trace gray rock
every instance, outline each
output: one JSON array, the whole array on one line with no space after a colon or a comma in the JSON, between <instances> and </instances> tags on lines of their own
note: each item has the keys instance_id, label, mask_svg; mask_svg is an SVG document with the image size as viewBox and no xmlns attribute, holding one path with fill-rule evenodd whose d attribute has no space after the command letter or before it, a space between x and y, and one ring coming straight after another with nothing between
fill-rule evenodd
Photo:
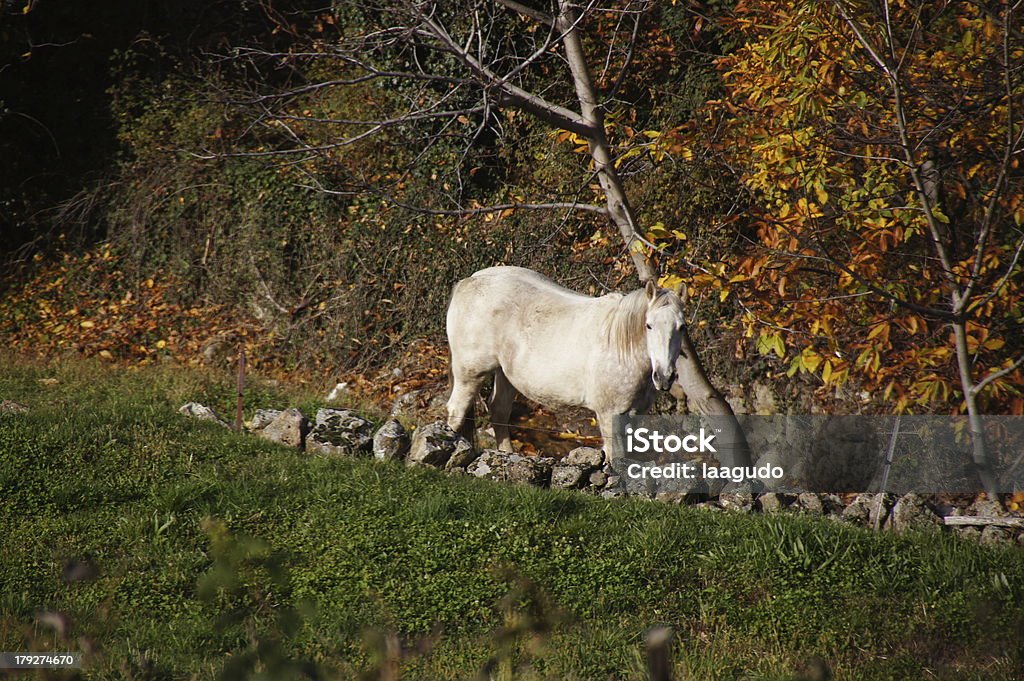
<instances>
[{"instance_id":1,"label":"gray rock","mask_svg":"<svg viewBox=\"0 0 1024 681\"><path fill-rule=\"evenodd\" d=\"M453 431L446 423L437 422L418 427L414 433L407 462L409 466L419 465L437 467L444 467L455 452L461 441L471 447L465 439Z\"/></svg>"},{"instance_id":2,"label":"gray rock","mask_svg":"<svg viewBox=\"0 0 1024 681\"><path fill-rule=\"evenodd\" d=\"M571 489L579 488L584 482L585 476L587 476L587 468L579 465L560 463L553 466L551 473L551 487Z\"/></svg>"},{"instance_id":3,"label":"gray rock","mask_svg":"<svg viewBox=\"0 0 1024 681\"><path fill-rule=\"evenodd\" d=\"M764 486L759 480L745 480L741 482L730 482L723 487L717 501L722 508L732 511L740 511L744 513L750 513L754 508L754 501L760 493L764 492Z\"/></svg>"},{"instance_id":4,"label":"gray rock","mask_svg":"<svg viewBox=\"0 0 1024 681\"><path fill-rule=\"evenodd\" d=\"M757 480L745 480L741 482L729 482L721 489L720 493L731 494L746 494L757 495L765 491L763 483Z\"/></svg>"},{"instance_id":5,"label":"gray rock","mask_svg":"<svg viewBox=\"0 0 1024 681\"><path fill-rule=\"evenodd\" d=\"M258 409L251 420L246 424L246 428L251 431L256 431L261 430L271 423L276 418L281 414L281 410L273 409Z\"/></svg>"},{"instance_id":6,"label":"gray rock","mask_svg":"<svg viewBox=\"0 0 1024 681\"><path fill-rule=\"evenodd\" d=\"M1009 515L1000 502L993 500L977 500L966 510L966 515L986 517L1004 517Z\"/></svg>"},{"instance_id":7,"label":"gray rock","mask_svg":"<svg viewBox=\"0 0 1024 681\"><path fill-rule=\"evenodd\" d=\"M614 476L617 480L615 487L621 491L626 496L638 497L651 499L655 497L655 492L658 488L658 481L651 478L638 477L634 478L627 474ZM613 486L610 478L606 488L610 490Z\"/></svg>"},{"instance_id":8,"label":"gray rock","mask_svg":"<svg viewBox=\"0 0 1024 681\"><path fill-rule=\"evenodd\" d=\"M692 504L706 500L708 493L708 485L704 479L688 479L675 479L661 480L656 488L655 498L672 503Z\"/></svg>"},{"instance_id":9,"label":"gray rock","mask_svg":"<svg viewBox=\"0 0 1024 681\"><path fill-rule=\"evenodd\" d=\"M29 412L29 408L14 401L5 399L0 401L0 414L20 414Z\"/></svg>"},{"instance_id":10,"label":"gray rock","mask_svg":"<svg viewBox=\"0 0 1024 681\"><path fill-rule=\"evenodd\" d=\"M981 528L976 526L954 526L954 532L961 537L975 541L979 541L982 533Z\"/></svg>"},{"instance_id":11,"label":"gray rock","mask_svg":"<svg viewBox=\"0 0 1024 681\"><path fill-rule=\"evenodd\" d=\"M832 517L840 518L845 506L840 497L835 494L823 494L819 496L826 514Z\"/></svg>"},{"instance_id":12,"label":"gray rock","mask_svg":"<svg viewBox=\"0 0 1024 681\"><path fill-rule=\"evenodd\" d=\"M454 451L445 466L445 470L451 471L455 469L461 469L464 473L467 466L478 457L478 453L467 440L461 438L456 442Z\"/></svg>"},{"instance_id":13,"label":"gray rock","mask_svg":"<svg viewBox=\"0 0 1024 681\"><path fill-rule=\"evenodd\" d=\"M598 488L603 487L608 483L609 477L605 471L600 469L591 472L588 479L589 485Z\"/></svg>"},{"instance_id":14,"label":"gray rock","mask_svg":"<svg viewBox=\"0 0 1024 681\"><path fill-rule=\"evenodd\" d=\"M306 448L310 451L329 454L369 454L373 447L372 424L351 410L323 408L317 411L311 430L307 438Z\"/></svg>"},{"instance_id":15,"label":"gray rock","mask_svg":"<svg viewBox=\"0 0 1024 681\"><path fill-rule=\"evenodd\" d=\"M222 419L210 408L196 402L188 402L178 409L179 413L194 419L213 422L225 428L230 428L229 424Z\"/></svg>"},{"instance_id":16,"label":"gray rock","mask_svg":"<svg viewBox=\"0 0 1024 681\"><path fill-rule=\"evenodd\" d=\"M374 458L384 461L403 459L409 453L411 441L408 433L399 421L389 418L374 435L372 447Z\"/></svg>"},{"instance_id":17,"label":"gray rock","mask_svg":"<svg viewBox=\"0 0 1024 681\"><path fill-rule=\"evenodd\" d=\"M708 493L708 488L706 482L700 479L689 480L688 479L670 481L668 485L663 482L659 487L654 499L664 502L675 504L695 504L706 500Z\"/></svg>"},{"instance_id":18,"label":"gray rock","mask_svg":"<svg viewBox=\"0 0 1024 681\"><path fill-rule=\"evenodd\" d=\"M564 459L562 463L575 465L591 469L601 468L604 463L605 458L602 450L591 447L579 447L569 452Z\"/></svg>"},{"instance_id":19,"label":"gray rock","mask_svg":"<svg viewBox=\"0 0 1024 681\"><path fill-rule=\"evenodd\" d=\"M825 511L824 505L821 498L818 494L809 492L799 493L793 508L814 515L822 515Z\"/></svg>"},{"instance_id":20,"label":"gray rock","mask_svg":"<svg viewBox=\"0 0 1024 681\"><path fill-rule=\"evenodd\" d=\"M511 482L536 486L547 486L550 481L554 460L549 457L519 457L512 461L508 471L508 478Z\"/></svg>"},{"instance_id":21,"label":"gray rock","mask_svg":"<svg viewBox=\"0 0 1024 681\"><path fill-rule=\"evenodd\" d=\"M753 510L755 497L752 493L746 492L726 492L719 495L718 502L722 509L747 513Z\"/></svg>"},{"instance_id":22,"label":"gray rock","mask_svg":"<svg viewBox=\"0 0 1024 681\"><path fill-rule=\"evenodd\" d=\"M773 513L783 510L788 505L788 501L783 494L771 492L760 495L757 499L757 506L763 513Z\"/></svg>"},{"instance_id":23,"label":"gray rock","mask_svg":"<svg viewBox=\"0 0 1024 681\"><path fill-rule=\"evenodd\" d=\"M475 438L475 444L478 449L497 449L497 442L494 434L493 427L488 427L477 428L474 434Z\"/></svg>"},{"instance_id":24,"label":"gray rock","mask_svg":"<svg viewBox=\"0 0 1024 681\"><path fill-rule=\"evenodd\" d=\"M258 432L259 436L274 442L298 449L303 449L309 428L309 422L299 409L291 408L281 412L272 422Z\"/></svg>"},{"instance_id":25,"label":"gray rock","mask_svg":"<svg viewBox=\"0 0 1024 681\"><path fill-rule=\"evenodd\" d=\"M983 528L979 540L982 545L993 546L1011 545L1014 541L1012 532L1005 528L992 525L988 525Z\"/></svg>"},{"instance_id":26,"label":"gray rock","mask_svg":"<svg viewBox=\"0 0 1024 681\"><path fill-rule=\"evenodd\" d=\"M484 450L479 457L467 466L466 471L475 477L540 486L547 484L551 476L553 460L549 458L538 458L524 457L516 454L494 450Z\"/></svg>"},{"instance_id":27,"label":"gray rock","mask_svg":"<svg viewBox=\"0 0 1024 681\"><path fill-rule=\"evenodd\" d=\"M847 522L864 526L875 527L885 527L889 514L895 503L896 497L890 493L879 494L871 493L861 493L854 500L842 513L842 519Z\"/></svg>"},{"instance_id":28,"label":"gray rock","mask_svg":"<svg viewBox=\"0 0 1024 681\"><path fill-rule=\"evenodd\" d=\"M898 500L893 508L890 521L891 528L895 531L901 532L916 528L935 527L941 525L941 519L927 503L917 494L909 493Z\"/></svg>"},{"instance_id":29,"label":"gray rock","mask_svg":"<svg viewBox=\"0 0 1024 681\"><path fill-rule=\"evenodd\" d=\"M467 472L476 477L494 479L506 479L505 473L508 463L508 458L512 455L509 453L492 449L484 449L473 463L467 466Z\"/></svg>"},{"instance_id":30,"label":"gray rock","mask_svg":"<svg viewBox=\"0 0 1024 681\"><path fill-rule=\"evenodd\" d=\"M852 524L864 526L868 525L871 514L871 507L874 494L859 494L844 510L841 515L843 520Z\"/></svg>"}]
</instances>

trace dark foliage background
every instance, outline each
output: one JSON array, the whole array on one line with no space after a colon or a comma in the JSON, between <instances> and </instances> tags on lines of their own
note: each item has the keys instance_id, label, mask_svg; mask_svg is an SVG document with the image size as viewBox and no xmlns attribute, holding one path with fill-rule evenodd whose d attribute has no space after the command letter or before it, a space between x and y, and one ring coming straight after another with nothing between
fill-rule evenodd
<instances>
[{"instance_id":1,"label":"dark foliage background","mask_svg":"<svg viewBox=\"0 0 1024 681\"><path fill-rule=\"evenodd\" d=\"M243 103L248 93L322 78L329 66L315 60L287 69L235 59L237 47L292 52L362 31L381 18L369 6L292 1L112 2L98 6L42 1L3 3L0 152L8 161L0 169L0 246L7 266L6 288L29 277L34 259L108 243L126 287L157 275L175 276L174 302L224 306L262 326L270 354L346 368L382 366L414 339L441 340L443 311L452 282L484 266L500 263L528 265L591 293L632 286L624 255L599 216L561 211L531 211L463 217L427 215L400 208L352 178L397 185L402 204L449 209L453 200L478 205L565 195L590 199L586 159L552 137L552 130L525 115L499 113L467 153L460 135L434 145L398 183L387 183L431 130L429 123L405 127L336 153L300 163L291 157L237 156L288 148L288 138L269 126L259 126ZM694 31L694 13L666 5L644 21L653 38L649 61L615 93L622 122L638 129L667 129L679 124L719 86L710 64L716 33ZM700 231L725 201L721 179L670 163L655 167L643 162L622 168L642 214ZM309 99L309 107L336 115L394 114L406 92L367 85ZM572 97L560 71L545 67L532 76L538 90ZM614 25L606 17L593 26L592 49ZM316 191L312 186L342 189L337 195ZM517 41L511 25L506 40Z\"/></svg>"}]
</instances>

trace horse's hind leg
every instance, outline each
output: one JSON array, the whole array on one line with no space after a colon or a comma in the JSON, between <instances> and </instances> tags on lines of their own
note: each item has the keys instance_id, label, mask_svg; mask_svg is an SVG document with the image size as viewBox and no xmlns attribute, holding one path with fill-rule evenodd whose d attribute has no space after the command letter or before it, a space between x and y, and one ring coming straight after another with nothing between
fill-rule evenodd
<instances>
[{"instance_id":1,"label":"horse's hind leg","mask_svg":"<svg viewBox=\"0 0 1024 681\"><path fill-rule=\"evenodd\" d=\"M489 403L490 417L498 449L502 451L512 452L509 424L515 394L515 390L501 369L495 370L494 379L494 387L491 399Z\"/></svg>"},{"instance_id":2,"label":"horse's hind leg","mask_svg":"<svg viewBox=\"0 0 1024 681\"><path fill-rule=\"evenodd\" d=\"M453 383L452 392L447 404L448 424L453 430L471 441L473 440L475 420L474 415L474 404L481 384L486 374L463 370L457 370L453 368L452 373Z\"/></svg>"}]
</instances>

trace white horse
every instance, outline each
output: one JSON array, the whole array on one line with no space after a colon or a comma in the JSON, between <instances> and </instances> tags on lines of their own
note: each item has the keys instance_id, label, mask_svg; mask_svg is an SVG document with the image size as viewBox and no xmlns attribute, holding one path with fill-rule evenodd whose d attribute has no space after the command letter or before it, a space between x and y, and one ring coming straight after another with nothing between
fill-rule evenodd
<instances>
[{"instance_id":1,"label":"white horse","mask_svg":"<svg viewBox=\"0 0 1024 681\"><path fill-rule=\"evenodd\" d=\"M448 404L449 427L467 436L472 436L474 399L487 376L494 375L494 388L488 407L499 450L512 451L508 424L515 391L543 405L552 407L583 406L595 412L609 460L613 460L613 418L618 415L641 413L651 406L656 389L665 391L674 383L684 321L683 305L675 293L648 282L646 287L628 294L613 293L594 298L568 290L536 272L518 267L493 267L479 271L455 285L447 314L453 388Z\"/></svg>"}]
</instances>

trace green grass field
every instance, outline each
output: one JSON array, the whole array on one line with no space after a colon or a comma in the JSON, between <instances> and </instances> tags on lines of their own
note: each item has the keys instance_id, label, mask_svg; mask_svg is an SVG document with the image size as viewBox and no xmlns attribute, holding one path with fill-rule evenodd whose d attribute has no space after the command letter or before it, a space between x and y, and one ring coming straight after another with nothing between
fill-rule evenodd
<instances>
[{"instance_id":1,"label":"green grass field","mask_svg":"<svg viewBox=\"0 0 1024 681\"><path fill-rule=\"evenodd\" d=\"M836 679L1024 679L1024 550L987 548L938 533L904 536L871 533L823 519L717 513L635 500L604 500L577 493L529 489L362 460L306 455L179 416L175 409L190 398L228 410L232 378L169 368L128 371L76 360L47 365L0 356L0 396L30 406L29 414L0 414L0 650L92 650L81 676L91 679L395 678L396 644L402 651L397 671L402 679L474 679L485 667L494 679L644 679L643 633L656 624L673 627L676 679L796 679L815 657L825 661ZM301 394L277 395L257 389L250 406L311 405ZM68 617L64 633L37 619L46 610Z\"/></svg>"}]
</instances>

